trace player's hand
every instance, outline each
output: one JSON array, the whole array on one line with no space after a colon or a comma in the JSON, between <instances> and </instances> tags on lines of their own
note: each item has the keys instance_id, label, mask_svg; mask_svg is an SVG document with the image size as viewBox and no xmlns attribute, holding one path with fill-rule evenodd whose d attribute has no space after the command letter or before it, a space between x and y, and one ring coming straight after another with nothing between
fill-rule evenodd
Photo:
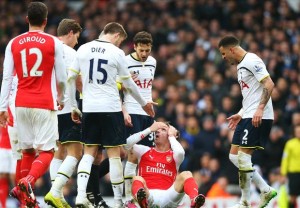
<instances>
[{"instance_id":1,"label":"player's hand","mask_svg":"<svg viewBox=\"0 0 300 208\"><path fill-rule=\"evenodd\" d=\"M127 112L126 114L125 112L124 117L125 126L129 127L133 127L132 120L131 121L131 117Z\"/></svg>"},{"instance_id":2,"label":"player's hand","mask_svg":"<svg viewBox=\"0 0 300 208\"><path fill-rule=\"evenodd\" d=\"M0 126L2 127L6 127L8 120L8 112L6 111L1 111L0 114Z\"/></svg>"},{"instance_id":3,"label":"player's hand","mask_svg":"<svg viewBox=\"0 0 300 208\"><path fill-rule=\"evenodd\" d=\"M149 127L151 131L151 132L155 132L159 129L163 128L167 128L168 127L166 123L162 122L155 122Z\"/></svg>"},{"instance_id":4,"label":"player's hand","mask_svg":"<svg viewBox=\"0 0 300 208\"><path fill-rule=\"evenodd\" d=\"M237 125L240 121L242 118L239 114L235 114L231 116L227 118L227 119L229 123L228 124L228 128L232 130L236 130L235 129Z\"/></svg>"},{"instance_id":5,"label":"player's hand","mask_svg":"<svg viewBox=\"0 0 300 208\"><path fill-rule=\"evenodd\" d=\"M72 108L71 115L71 117L73 121L74 122L78 124L82 123L81 122L82 112L77 108Z\"/></svg>"},{"instance_id":6,"label":"player's hand","mask_svg":"<svg viewBox=\"0 0 300 208\"><path fill-rule=\"evenodd\" d=\"M64 103L62 102L57 101L57 106L58 110L62 110L64 107Z\"/></svg>"},{"instance_id":7,"label":"player's hand","mask_svg":"<svg viewBox=\"0 0 300 208\"><path fill-rule=\"evenodd\" d=\"M254 114L252 120L252 124L254 127L258 127L260 126L262 122L263 110L259 108L258 108Z\"/></svg>"},{"instance_id":8,"label":"player's hand","mask_svg":"<svg viewBox=\"0 0 300 208\"><path fill-rule=\"evenodd\" d=\"M135 71L130 71L131 76L133 80L133 81L137 81L138 79L138 75L140 74L133 72Z\"/></svg>"},{"instance_id":9,"label":"player's hand","mask_svg":"<svg viewBox=\"0 0 300 208\"><path fill-rule=\"evenodd\" d=\"M154 110L153 105L158 105L158 103L152 101L148 101L146 105L142 107L143 109L149 116L154 117L155 115L155 114Z\"/></svg>"},{"instance_id":10,"label":"player's hand","mask_svg":"<svg viewBox=\"0 0 300 208\"><path fill-rule=\"evenodd\" d=\"M168 136L171 137L175 137L176 138L177 133L177 129L174 127L170 125L169 124Z\"/></svg>"}]
</instances>

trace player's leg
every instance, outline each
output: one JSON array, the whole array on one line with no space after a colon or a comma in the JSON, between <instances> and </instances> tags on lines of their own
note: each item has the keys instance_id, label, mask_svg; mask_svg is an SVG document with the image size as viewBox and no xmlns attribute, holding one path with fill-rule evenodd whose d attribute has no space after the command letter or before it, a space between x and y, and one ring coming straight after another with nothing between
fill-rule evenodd
<instances>
[{"instance_id":1,"label":"player's leg","mask_svg":"<svg viewBox=\"0 0 300 208\"><path fill-rule=\"evenodd\" d=\"M112 147L106 148L108 157L109 159L110 178L114 195L115 207L119 206L120 207L124 206L123 205L122 197L123 193L124 178L123 175L123 168L120 156L120 147L116 146L118 147Z\"/></svg>"},{"instance_id":2,"label":"player's leg","mask_svg":"<svg viewBox=\"0 0 300 208\"><path fill-rule=\"evenodd\" d=\"M23 151L23 156L22 167L27 154L31 160L32 158L33 161L26 177L21 178L18 183L18 186L22 193L22 197L26 202L28 206L37 206L37 203L32 189L33 189L35 182L48 170L49 166L54 154L53 150L56 146L57 134L58 131L57 126L57 117L56 112L42 109L37 109L17 107L16 110L16 115L18 126L18 132L22 132L22 137L20 137L20 144ZM35 152L31 148L35 148L39 153L35 159Z\"/></svg>"},{"instance_id":3,"label":"player's leg","mask_svg":"<svg viewBox=\"0 0 300 208\"><path fill-rule=\"evenodd\" d=\"M300 189L299 191L300 183L300 173L290 173L287 175L288 179L289 197L289 208L296 208L297 206L297 196L299 196L300 194Z\"/></svg>"},{"instance_id":4,"label":"player's leg","mask_svg":"<svg viewBox=\"0 0 300 208\"><path fill-rule=\"evenodd\" d=\"M82 120L82 138L81 142L85 143L84 148L84 154L82 158L79 163L77 171L77 196L75 201L76 207L94 207L87 198L86 190L91 171L91 168L97 154L99 146L101 143L101 137L103 129L102 125L104 121L103 122L103 117L101 113L83 113Z\"/></svg>"},{"instance_id":5,"label":"player's leg","mask_svg":"<svg viewBox=\"0 0 300 208\"><path fill-rule=\"evenodd\" d=\"M10 141L11 146L12 154L13 159L16 161L15 172L15 182L17 185L17 183L21 177L21 171L22 155L19 143L18 132L16 127L11 126L7 126L8 133Z\"/></svg>"},{"instance_id":6,"label":"player's leg","mask_svg":"<svg viewBox=\"0 0 300 208\"><path fill-rule=\"evenodd\" d=\"M123 166L121 160L121 151L122 146L126 144L124 118L122 112L116 112L114 113L109 113L103 114L102 122L101 125L103 129L103 136L102 145L106 148L109 161L110 178L114 194L114 203L115 201L114 207L123 207L122 195L123 195L124 176L123 175Z\"/></svg>"},{"instance_id":7,"label":"player's leg","mask_svg":"<svg viewBox=\"0 0 300 208\"><path fill-rule=\"evenodd\" d=\"M97 155L91 169L91 172L89 180L87 185L87 189L86 191L88 200L97 207L105 208L109 208L109 207L104 200L101 195L100 190L100 185L99 187L100 181L100 166L102 158L103 152L102 154L103 148L101 147L99 147ZM109 172L109 163L108 163L107 164L107 171L105 175ZM103 168L105 161L102 165ZM108 159L107 158L107 163L108 161ZM103 174L102 177L104 176Z\"/></svg>"},{"instance_id":8,"label":"player's leg","mask_svg":"<svg viewBox=\"0 0 300 208\"><path fill-rule=\"evenodd\" d=\"M199 208L200 207L205 203L205 199L204 195L198 193L198 186L191 172L189 171L184 171L177 175L176 179L174 183L174 188L176 192L181 193L183 192L187 194L189 197L191 201L191 207ZM176 203L179 203L179 201L176 201Z\"/></svg>"},{"instance_id":9,"label":"player's leg","mask_svg":"<svg viewBox=\"0 0 300 208\"><path fill-rule=\"evenodd\" d=\"M49 171L50 175L51 183L53 183L57 175L58 170L66 156L66 151L63 145L58 141L57 144L57 151L55 151L54 156L50 164Z\"/></svg>"},{"instance_id":10,"label":"player's leg","mask_svg":"<svg viewBox=\"0 0 300 208\"><path fill-rule=\"evenodd\" d=\"M54 207L59 207L59 205L65 207L70 207L70 206L65 200L63 194L63 188L66 184L72 175L75 169L78 162L81 158L82 154L82 144L78 142L69 142L62 144L67 151L67 157L66 157L61 165L58 170L57 175L48 194L45 197L45 202L53 206Z\"/></svg>"},{"instance_id":11,"label":"player's leg","mask_svg":"<svg viewBox=\"0 0 300 208\"><path fill-rule=\"evenodd\" d=\"M149 191L146 185L146 183L144 179L142 177L138 176L134 176L133 179L131 193L132 191L132 196L133 196L140 206L142 208L146 208L148 207L148 203Z\"/></svg>"},{"instance_id":12,"label":"player's leg","mask_svg":"<svg viewBox=\"0 0 300 208\"><path fill-rule=\"evenodd\" d=\"M6 207L6 201L8 196L9 190L9 177L11 169L12 164L11 162L12 154L11 150L3 148L0 148L0 159L1 163L0 168L0 207ZM2 129L2 131L6 131L6 129ZM8 139L7 137L7 141L9 142Z\"/></svg>"},{"instance_id":13,"label":"player's leg","mask_svg":"<svg viewBox=\"0 0 300 208\"><path fill-rule=\"evenodd\" d=\"M125 189L125 193L126 201L130 201L132 198L131 192L132 180L133 176L137 175L136 174L137 164L137 158L133 152L133 150L131 149L127 151L127 161L124 170L124 177Z\"/></svg>"},{"instance_id":14,"label":"player's leg","mask_svg":"<svg viewBox=\"0 0 300 208\"><path fill-rule=\"evenodd\" d=\"M63 195L63 188L73 173L79 160L81 159L83 146L80 142L81 138L81 125L77 124L72 121L70 112L65 114L58 115L59 142L60 143L59 148L56 155L58 159L63 159L63 161L60 166L59 166L54 179L52 185L50 192L45 196L45 202L53 206L54 207L58 207L63 205L65 207L71 207L66 201Z\"/></svg>"}]
</instances>

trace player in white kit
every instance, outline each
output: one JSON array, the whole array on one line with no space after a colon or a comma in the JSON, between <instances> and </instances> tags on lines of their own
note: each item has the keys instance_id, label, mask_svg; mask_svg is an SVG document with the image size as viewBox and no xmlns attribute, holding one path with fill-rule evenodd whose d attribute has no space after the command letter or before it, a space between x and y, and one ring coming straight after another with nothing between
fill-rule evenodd
<instances>
[{"instance_id":1,"label":"player in white kit","mask_svg":"<svg viewBox=\"0 0 300 208\"><path fill-rule=\"evenodd\" d=\"M100 145L106 148L109 159L110 167L110 177L114 193L115 207L123 207L122 199L123 189L123 170L120 155L120 147L126 144L124 118L122 113L121 104L116 82L116 76L119 76L127 90L131 92L133 96L150 116L154 116L152 101L146 101L140 94L136 85L133 81L130 74L127 69L127 65L124 52L118 48L122 42L127 36L127 34L122 25L112 22L105 26L98 39L87 43L83 45L78 49L75 62L72 66L72 70L69 74L69 81L71 91L69 94L74 111L72 111L72 117L74 122L81 122L77 108L77 104L75 98L75 79L79 73L81 73L83 86L82 91L83 96L82 133L82 140L85 144L84 149L84 154L79 164L78 169L77 183L78 187L78 194L75 202L77 207L88 207L89 202L86 196L86 189L92 164L98 151L98 146Z\"/></svg>"},{"instance_id":2,"label":"player in white kit","mask_svg":"<svg viewBox=\"0 0 300 208\"><path fill-rule=\"evenodd\" d=\"M235 130L230 151L229 158L239 170L239 182L242 192L241 201L233 208L247 208L251 207L249 199L250 199L250 186L252 179L261 192L261 200L259 206L259 208L265 207L271 199L277 195L277 192L265 182L258 172L253 169L251 158L252 153L257 149L263 149L266 140L268 139L274 118L272 102L270 97L274 86L274 84L269 74L263 61L256 54L245 51L239 44L239 40L233 36L225 36L219 43L219 49L223 59L233 65L237 65L237 76L243 97L242 109L238 113L233 115L228 118L230 128Z\"/></svg>"},{"instance_id":3,"label":"player in white kit","mask_svg":"<svg viewBox=\"0 0 300 208\"><path fill-rule=\"evenodd\" d=\"M50 176L52 183L51 189L45 197L44 199L46 203L52 206L57 208L62 207L69 208L71 207L66 201L63 195L62 189L72 175L78 162L81 158L82 154L82 146L84 146L80 143L81 137L81 125L73 122L71 118L71 105L68 96L66 96L65 103L65 107L60 111L58 111L58 128L59 134L58 149L55 153L54 157L50 165ZM64 50L64 58L67 72L76 57L76 51L73 49L77 43L82 29L79 23L72 19L63 19L59 24L57 30L57 35L59 39L63 42ZM64 153L67 152L67 155Z\"/></svg>"}]
</instances>

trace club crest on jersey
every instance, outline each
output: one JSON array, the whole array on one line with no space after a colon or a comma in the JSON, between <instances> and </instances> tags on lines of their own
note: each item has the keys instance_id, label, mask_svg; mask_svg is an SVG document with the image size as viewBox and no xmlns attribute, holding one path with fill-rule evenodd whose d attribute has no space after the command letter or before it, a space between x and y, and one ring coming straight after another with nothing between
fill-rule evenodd
<instances>
[{"instance_id":1,"label":"club crest on jersey","mask_svg":"<svg viewBox=\"0 0 300 208\"><path fill-rule=\"evenodd\" d=\"M173 156L169 155L167 157L166 155L166 160L168 163L172 162L172 157Z\"/></svg>"},{"instance_id":2,"label":"club crest on jersey","mask_svg":"<svg viewBox=\"0 0 300 208\"><path fill-rule=\"evenodd\" d=\"M260 72L262 69L262 67L258 65L255 65L254 67L256 72Z\"/></svg>"}]
</instances>

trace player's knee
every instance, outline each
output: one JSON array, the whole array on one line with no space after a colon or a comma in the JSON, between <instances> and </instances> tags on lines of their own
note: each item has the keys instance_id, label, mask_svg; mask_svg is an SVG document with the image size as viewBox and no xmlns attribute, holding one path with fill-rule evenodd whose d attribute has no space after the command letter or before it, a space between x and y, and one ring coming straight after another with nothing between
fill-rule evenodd
<instances>
[{"instance_id":1,"label":"player's knee","mask_svg":"<svg viewBox=\"0 0 300 208\"><path fill-rule=\"evenodd\" d=\"M133 180L138 180L142 182L143 182L144 179L140 176L133 176Z\"/></svg>"},{"instance_id":2,"label":"player's knee","mask_svg":"<svg viewBox=\"0 0 300 208\"><path fill-rule=\"evenodd\" d=\"M237 168L238 166L238 155L234 154L229 154L229 159Z\"/></svg>"},{"instance_id":3,"label":"player's knee","mask_svg":"<svg viewBox=\"0 0 300 208\"><path fill-rule=\"evenodd\" d=\"M241 151L238 151L238 166L239 170L247 171L249 170L253 170L251 158L251 155L249 154L247 154Z\"/></svg>"},{"instance_id":4,"label":"player's knee","mask_svg":"<svg viewBox=\"0 0 300 208\"><path fill-rule=\"evenodd\" d=\"M178 179L183 181L191 177L193 177L192 173L189 171L185 171L181 172L178 176Z\"/></svg>"}]
</instances>

